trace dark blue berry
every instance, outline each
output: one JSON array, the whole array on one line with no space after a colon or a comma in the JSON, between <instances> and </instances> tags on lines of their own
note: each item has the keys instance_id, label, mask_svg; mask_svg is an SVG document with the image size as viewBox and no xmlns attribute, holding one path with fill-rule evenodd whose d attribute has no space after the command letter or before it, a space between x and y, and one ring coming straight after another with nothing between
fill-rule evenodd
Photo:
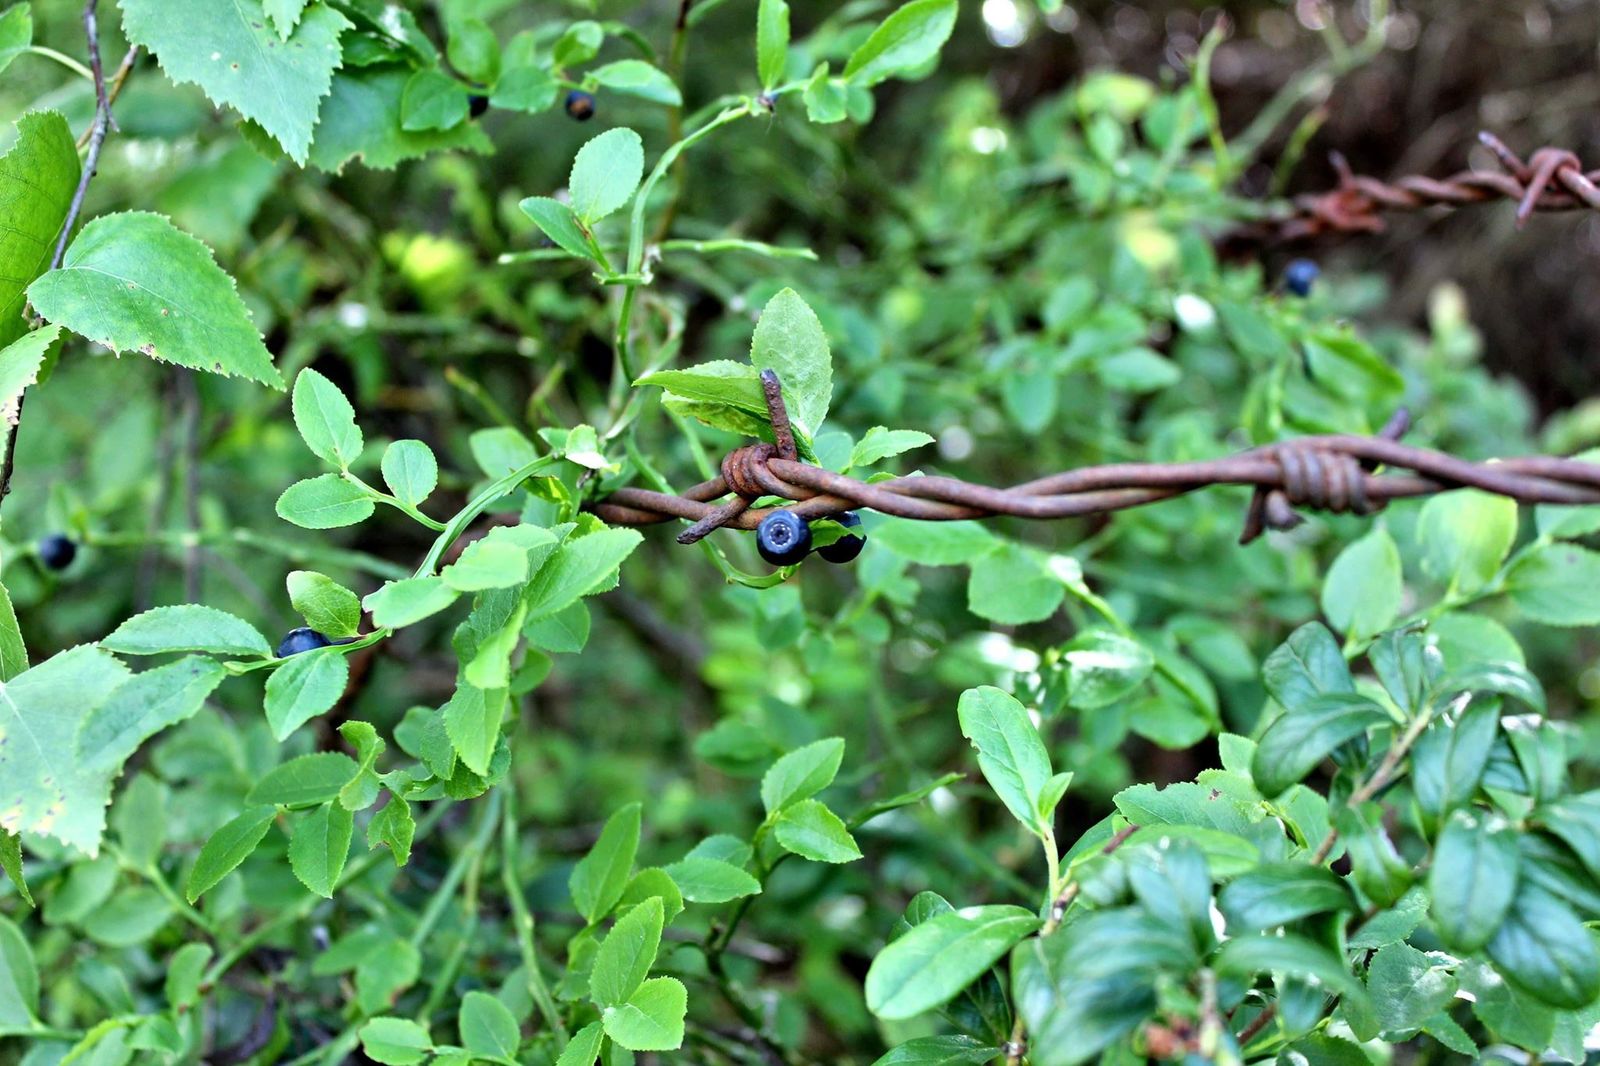
<instances>
[{"instance_id":1,"label":"dark blue berry","mask_svg":"<svg viewBox=\"0 0 1600 1066\"><path fill-rule=\"evenodd\" d=\"M39 558L46 568L53 571L64 571L75 559L77 548L76 542L63 533L52 533L41 539L38 545Z\"/></svg>"},{"instance_id":2,"label":"dark blue berry","mask_svg":"<svg viewBox=\"0 0 1600 1066\"><path fill-rule=\"evenodd\" d=\"M328 646L334 642L323 634L308 627L298 627L288 632L277 647L277 657L282 658Z\"/></svg>"},{"instance_id":3,"label":"dark blue berry","mask_svg":"<svg viewBox=\"0 0 1600 1066\"><path fill-rule=\"evenodd\" d=\"M818 549L818 555L830 563L841 564L851 562L860 554L866 543L865 534L850 534L842 537L832 543ZM833 517L835 521L848 530L859 529L862 520L855 511L848 511Z\"/></svg>"},{"instance_id":4,"label":"dark blue berry","mask_svg":"<svg viewBox=\"0 0 1600 1066\"><path fill-rule=\"evenodd\" d=\"M471 94L469 98L469 116L474 119L480 117L488 111L490 104L489 98L479 94Z\"/></svg>"},{"instance_id":5,"label":"dark blue berry","mask_svg":"<svg viewBox=\"0 0 1600 1066\"><path fill-rule=\"evenodd\" d=\"M576 89L569 92L565 99L564 106L567 114L572 118L578 121L586 121L594 116L596 109L596 100L592 93Z\"/></svg>"},{"instance_id":6,"label":"dark blue berry","mask_svg":"<svg viewBox=\"0 0 1600 1066\"><path fill-rule=\"evenodd\" d=\"M1314 283L1320 274L1320 268L1314 261L1307 259L1295 259L1289 263L1285 269L1283 277L1285 288L1294 295L1304 297L1309 295Z\"/></svg>"},{"instance_id":7,"label":"dark blue berry","mask_svg":"<svg viewBox=\"0 0 1600 1066\"><path fill-rule=\"evenodd\" d=\"M759 524L756 533L758 551L762 558L773 566L786 566L798 563L810 552L812 537L808 524L792 512L785 510L776 510L764 517Z\"/></svg>"}]
</instances>

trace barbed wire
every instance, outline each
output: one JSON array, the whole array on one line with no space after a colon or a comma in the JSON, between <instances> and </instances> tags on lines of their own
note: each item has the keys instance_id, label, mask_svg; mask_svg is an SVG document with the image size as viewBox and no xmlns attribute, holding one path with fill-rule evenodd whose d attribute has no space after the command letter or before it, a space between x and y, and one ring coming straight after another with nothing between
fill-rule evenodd
<instances>
[{"instance_id":1,"label":"barbed wire","mask_svg":"<svg viewBox=\"0 0 1600 1066\"><path fill-rule=\"evenodd\" d=\"M1600 463L1544 455L1477 462L1400 442L1411 421L1403 408L1375 435L1319 435L1286 440L1218 459L1167 463L1124 462L1072 469L1003 489L938 475L914 475L869 482L800 462L777 374L769 369L760 374L775 440L742 446L724 457L719 475L675 494L632 487L619 488L592 505L592 510L611 525L644 526L681 518L693 522L676 539L689 545L719 528L753 530L774 507L753 507L764 496L793 502L783 507L810 521L862 509L927 522L1007 516L1040 520L1102 515L1159 502L1219 484L1253 488L1240 541L1247 544L1269 529L1285 531L1303 522L1300 510L1372 515L1391 501L1468 487L1527 503L1600 505Z\"/></svg>"},{"instance_id":2,"label":"barbed wire","mask_svg":"<svg viewBox=\"0 0 1600 1066\"><path fill-rule=\"evenodd\" d=\"M1586 170L1576 153L1559 147L1540 147L1525 161L1493 134L1485 131L1477 139L1494 154L1504 171L1464 171L1442 179L1414 175L1387 181L1354 174L1345 158L1335 151L1330 158L1340 178L1337 187L1324 193L1302 194L1292 199L1288 213L1243 226L1228 235L1228 242L1291 241L1310 239L1330 233L1378 233L1385 228L1383 212L1414 211L1435 206L1458 207L1500 200L1516 201L1519 228L1535 212L1583 210L1600 210L1600 170Z\"/></svg>"}]
</instances>

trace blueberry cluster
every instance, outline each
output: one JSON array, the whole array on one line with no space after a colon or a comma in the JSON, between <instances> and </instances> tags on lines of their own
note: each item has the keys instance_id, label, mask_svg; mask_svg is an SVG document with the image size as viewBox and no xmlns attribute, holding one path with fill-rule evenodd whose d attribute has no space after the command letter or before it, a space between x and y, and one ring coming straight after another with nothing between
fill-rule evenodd
<instances>
[{"instance_id":1,"label":"blueberry cluster","mask_svg":"<svg viewBox=\"0 0 1600 1066\"><path fill-rule=\"evenodd\" d=\"M806 521L789 510L775 510L763 518L756 531L757 549L764 560L775 566L787 566L799 563L812 551L812 534ZM828 562L842 564L854 560L866 544L865 533L851 533L819 549L816 553ZM857 512L851 511L837 515L834 519L848 530L858 529L862 524Z\"/></svg>"}]
</instances>

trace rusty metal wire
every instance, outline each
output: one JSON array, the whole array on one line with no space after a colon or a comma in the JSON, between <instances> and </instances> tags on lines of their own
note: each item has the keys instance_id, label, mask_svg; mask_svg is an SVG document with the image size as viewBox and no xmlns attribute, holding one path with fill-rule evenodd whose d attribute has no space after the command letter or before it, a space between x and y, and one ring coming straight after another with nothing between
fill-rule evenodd
<instances>
[{"instance_id":1,"label":"rusty metal wire","mask_svg":"<svg viewBox=\"0 0 1600 1066\"><path fill-rule=\"evenodd\" d=\"M867 483L799 460L777 375L769 370L761 376L776 443L756 443L733 450L722 462L720 475L675 495L632 487L617 489L591 506L597 515L614 525L642 526L680 518L693 522L677 539L689 545L721 527L753 530L772 508L754 509L754 502L765 496L794 502L785 508L810 521L862 509L916 520L943 521L1004 515L1029 519L1053 519L1101 515L1158 502L1214 485L1239 485L1254 488L1240 541L1248 544L1267 529L1284 530L1301 523L1300 509L1337 513L1374 514L1392 500L1425 496L1460 487L1471 487L1526 503L1600 504L1600 463L1553 457L1523 457L1480 463L1401 443L1410 418L1403 409L1375 436L1327 435L1291 439L1219 459L1169 463L1120 463L1078 468L1002 489L941 476L915 475Z\"/></svg>"},{"instance_id":2,"label":"rusty metal wire","mask_svg":"<svg viewBox=\"0 0 1600 1066\"><path fill-rule=\"evenodd\" d=\"M1586 170L1577 154L1563 148L1542 147L1525 161L1490 132L1481 132L1478 140L1494 154L1504 171L1466 171L1441 179L1413 175L1389 181L1354 174L1341 154L1334 153L1331 160L1339 175L1339 186L1327 192L1295 196L1287 214L1243 227L1229 238L1251 241L1268 240L1297 241L1334 233L1377 233L1385 229L1384 212L1419 210L1435 206L1457 207L1499 200L1515 201L1519 228L1536 211L1600 210L1600 170Z\"/></svg>"}]
</instances>

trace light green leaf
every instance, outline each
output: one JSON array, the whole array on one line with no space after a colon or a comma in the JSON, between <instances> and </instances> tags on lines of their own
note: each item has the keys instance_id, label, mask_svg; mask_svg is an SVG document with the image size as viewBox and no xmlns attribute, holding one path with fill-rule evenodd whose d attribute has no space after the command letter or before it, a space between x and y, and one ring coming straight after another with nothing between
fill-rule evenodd
<instances>
[{"instance_id":1,"label":"light green leaf","mask_svg":"<svg viewBox=\"0 0 1600 1066\"><path fill-rule=\"evenodd\" d=\"M202 848L188 877L184 895L191 904L247 859L265 836L277 815L276 808L269 806L248 808L214 833Z\"/></svg>"},{"instance_id":2,"label":"light green leaf","mask_svg":"<svg viewBox=\"0 0 1600 1066\"><path fill-rule=\"evenodd\" d=\"M1401 560L1393 538L1381 527L1345 547L1330 566L1323 584L1321 600L1323 610L1334 627L1356 640L1372 637L1386 629L1398 615L1403 595Z\"/></svg>"},{"instance_id":3,"label":"light green leaf","mask_svg":"<svg viewBox=\"0 0 1600 1066\"><path fill-rule=\"evenodd\" d=\"M1593 596L1592 591L1600 585L1600 553L1566 542L1538 544L1519 555L1509 567L1505 584L1511 600L1522 613L1532 620L1556 626L1587 626L1600 624L1600 597Z\"/></svg>"},{"instance_id":4,"label":"light green leaf","mask_svg":"<svg viewBox=\"0 0 1600 1066\"><path fill-rule=\"evenodd\" d=\"M1003 625L1021 625L1045 620L1055 613L1065 596L1066 588L1051 572L1044 557L1034 550L1002 540L989 552L972 563L967 588L968 609L977 616Z\"/></svg>"},{"instance_id":5,"label":"light green leaf","mask_svg":"<svg viewBox=\"0 0 1600 1066\"><path fill-rule=\"evenodd\" d=\"M870 86L892 77L913 71L934 59L954 28L958 6L956 0L914 0L901 7L884 20L851 55L843 72L846 79L858 85Z\"/></svg>"},{"instance_id":6,"label":"light green leaf","mask_svg":"<svg viewBox=\"0 0 1600 1066\"><path fill-rule=\"evenodd\" d=\"M1137 640L1112 631L1092 629L1083 632L1062 646L1060 657L1067 675L1067 701L1075 708L1090 710L1111 705L1130 694L1150 677L1155 661L1153 653Z\"/></svg>"},{"instance_id":7,"label":"light green leaf","mask_svg":"<svg viewBox=\"0 0 1600 1066\"><path fill-rule=\"evenodd\" d=\"M660 387L672 394L686 399L723 405L766 420L768 414L757 370L748 365L727 360L713 360L684 369L658 371L635 381L636 386L652 385Z\"/></svg>"},{"instance_id":8,"label":"light green leaf","mask_svg":"<svg viewBox=\"0 0 1600 1066\"><path fill-rule=\"evenodd\" d=\"M37 905L28 886L24 875L20 839L19 835L0 829L0 867L29 908ZM0 1022L4 1021L3 1010L0 1010Z\"/></svg>"},{"instance_id":9,"label":"light green leaf","mask_svg":"<svg viewBox=\"0 0 1600 1066\"><path fill-rule=\"evenodd\" d=\"M496 84L489 99L493 107L530 113L538 113L550 107L558 95L559 85L548 70L538 66L518 66L504 72Z\"/></svg>"},{"instance_id":10,"label":"light green leaf","mask_svg":"<svg viewBox=\"0 0 1600 1066\"><path fill-rule=\"evenodd\" d=\"M306 807L319 805L335 799L343 787L358 772L359 766L355 760L339 752L320 752L297 757L277 766L258 781L246 797L246 803L253 805L267 804L288 807Z\"/></svg>"},{"instance_id":11,"label":"light green leaf","mask_svg":"<svg viewBox=\"0 0 1600 1066\"><path fill-rule=\"evenodd\" d=\"M630 129L619 127L605 132L588 141L576 155L569 178L569 189L573 213L583 226L590 226L626 205L638 187L643 175L643 146L639 135Z\"/></svg>"},{"instance_id":12,"label":"light green leaf","mask_svg":"<svg viewBox=\"0 0 1600 1066\"><path fill-rule=\"evenodd\" d=\"M1448 584L1453 591L1468 593L1481 589L1493 576L1511 548L1517 532L1518 509L1515 501L1476 490L1463 489L1434 496L1424 504L1417 523L1417 541L1424 547L1423 566L1431 576Z\"/></svg>"},{"instance_id":13,"label":"light green leaf","mask_svg":"<svg viewBox=\"0 0 1600 1066\"><path fill-rule=\"evenodd\" d=\"M4 71L17 56L26 52L32 43L33 35L32 13L29 3L24 2L8 7L0 16L0 72Z\"/></svg>"},{"instance_id":14,"label":"light green leaf","mask_svg":"<svg viewBox=\"0 0 1600 1066\"><path fill-rule=\"evenodd\" d=\"M657 955L664 922L664 910L661 898L652 896L623 915L601 943L595 955L590 977L590 995L596 1005L602 1008L618 1006L626 1002L644 982Z\"/></svg>"},{"instance_id":15,"label":"light green leaf","mask_svg":"<svg viewBox=\"0 0 1600 1066\"><path fill-rule=\"evenodd\" d=\"M10 595L4 585L0 583L0 682L7 681L29 668L29 660Z\"/></svg>"},{"instance_id":16,"label":"light green leaf","mask_svg":"<svg viewBox=\"0 0 1600 1066\"><path fill-rule=\"evenodd\" d=\"M673 1051L682 1046L687 1005L687 990L681 982L672 977L658 977L645 982L623 1006L606 1008L601 1019L605 1031L618 1045L633 1051Z\"/></svg>"},{"instance_id":17,"label":"light green leaf","mask_svg":"<svg viewBox=\"0 0 1600 1066\"><path fill-rule=\"evenodd\" d=\"M0 916L0 1026L22 1031L37 1026L36 1016L39 1008L39 979L33 954L27 939L13 922Z\"/></svg>"},{"instance_id":18,"label":"light green leaf","mask_svg":"<svg viewBox=\"0 0 1600 1066\"><path fill-rule=\"evenodd\" d=\"M958 705L958 715L962 733L978 751L979 767L985 778L1014 817L1033 833L1042 834L1046 826L1039 813L1040 798L1052 781L1052 768L1044 744L1023 705L1009 694L989 685L963 692Z\"/></svg>"},{"instance_id":19,"label":"light green leaf","mask_svg":"<svg viewBox=\"0 0 1600 1066\"><path fill-rule=\"evenodd\" d=\"M790 37L790 12L786 0L760 0L758 7L756 40L758 76L764 90L769 91L781 83L787 68L787 55Z\"/></svg>"},{"instance_id":20,"label":"light green leaf","mask_svg":"<svg viewBox=\"0 0 1600 1066\"><path fill-rule=\"evenodd\" d=\"M599 1057L605 1037L602 1023L597 1021L587 1025L574 1034L556 1061L556 1066L593 1066Z\"/></svg>"},{"instance_id":21,"label":"light green leaf","mask_svg":"<svg viewBox=\"0 0 1600 1066\"><path fill-rule=\"evenodd\" d=\"M320 2L307 8L290 36L282 40L268 24L261 0L234 0L220 7L210 0L121 0L122 27L129 39L153 52L172 81L197 83L215 103L231 106L271 134L297 163L306 163L321 99L329 94L331 76L341 61L339 34L352 24L331 6Z\"/></svg>"},{"instance_id":22,"label":"light green leaf","mask_svg":"<svg viewBox=\"0 0 1600 1066\"><path fill-rule=\"evenodd\" d=\"M372 616L374 624L383 627L398 628L413 624L449 607L460 595L438 575L390 581L362 601L364 607Z\"/></svg>"},{"instance_id":23,"label":"light green leaf","mask_svg":"<svg viewBox=\"0 0 1600 1066\"><path fill-rule=\"evenodd\" d=\"M16 140L0 160L0 347L8 347L29 329L22 316L25 290L49 264L81 171L75 141L65 119L55 111L37 111L24 114L15 124ZM32 30L26 4L9 8L0 26L15 35L24 24ZM9 47L14 47L20 38L13 38Z\"/></svg>"},{"instance_id":24,"label":"light green leaf","mask_svg":"<svg viewBox=\"0 0 1600 1066\"><path fill-rule=\"evenodd\" d=\"M832 392L832 366L830 349L820 320L795 290L786 288L774 295L763 308L753 335L750 363L757 371L771 369L779 374L788 415L807 439L814 439L828 413Z\"/></svg>"},{"instance_id":25,"label":"light green leaf","mask_svg":"<svg viewBox=\"0 0 1600 1066\"><path fill-rule=\"evenodd\" d=\"M400 114L402 128L409 132L451 129L468 120L470 110L469 93L462 83L438 70L425 68L414 73L407 82L402 94Z\"/></svg>"},{"instance_id":26,"label":"light green leaf","mask_svg":"<svg viewBox=\"0 0 1600 1066\"><path fill-rule=\"evenodd\" d=\"M968 564L994 550L998 542L992 533L978 522L968 520L932 523L900 519L890 519L879 524L873 531L873 537L895 554L921 565L940 566Z\"/></svg>"},{"instance_id":27,"label":"light green leaf","mask_svg":"<svg viewBox=\"0 0 1600 1066\"><path fill-rule=\"evenodd\" d=\"M699 903L721 903L761 893L761 882L743 868L722 860L705 857L689 856L664 868L686 900Z\"/></svg>"},{"instance_id":28,"label":"light green leaf","mask_svg":"<svg viewBox=\"0 0 1600 1066\"><path fill-rule=\"evenodd\" d=\"M934 437L922 432L913 430L889 430L883 426L873 426L854 447L849 460L849 468L873 465L887 458L934 443Z\"/></svg>"},{"instance_id":29,"label":"light green leaf","mask_svg":"<svg viewBox=\"0 0 1600 1066\"><path fill-rule=\"evenodd\" d=\"M403 502L415 506L423 502L436 488L438 481L438 464L432 451L423 441L404 439L392 442L386 449L381 462L381 471L385 482L392 494Z\"/></svg>"},{"instance_id":30,"label":"light green leaf","mask_svg":"<svg viewBox=\"0 0 1600 1066\"><path fill-rule=\"evenodd\" d=\"M593 254L571 209L568 205L547 197L530 197L521 201L519 206L549 239L573 256L583 259L593 259Z\"/></svg>"},{"instance_id":31,"label":"light green leaf","mask_svg":"<svg viewBox=\"0 0 1600 1066\"><path fill-rule=\"evenodd\" d=\"M265 715L276 740L284 740L308 720L331 709L344 692L348 683L349 665L346 656L334 649L314 649L288 658L268 678L265 688Z\"/></svg>"},{"instance_id":32,"label":"light green leaf","mask_svg":"<svg viewBox=\"0 0 1600 1066\"><path fill-rule=\"evenodd\" d=\"M127 620L99 643L110 651L134 655L151 655L179 651L196 651L222 655L270 657L273 651L264 637L249 623L220 609L198 605L180 605L152 609Z\"/></svg>"},{"instance_id":33,"label":"light green leaf","mask_svg":"<svg viewBox=\"0 0 1600 1066\"><path fill-rule=\"evenodd\" d=\"M598 84L614 91L673 107L682 106L682 97L680 91L667 74L643 60L626 59L613 62L592 70L590 74Z\"/></svg>"},{"instance_id":34,"label":"light green leaf","mask_svg":"<svg viewBox=\"0 0 1600 1066\"><path fill-rule=\"evenodd\" d=\"M893 1021L912 1018L948 1001L981 976L1015 944L1041 926L1038 916L1018 906L992 905L939 914L919 924L880 951L868 970L865 982L866 1006L880 1018Z\"/></svg>"},{"instance_id":35,"label":"light green leaf","mask_svg":"<svg viewBox=\"0 0 1600 1066\"><path fill-rule=\"evenodd\" d=\"M576 909L591 924L608 914L620 898L628 880L638 845L641 817L641 804L631 803L617 810L608 819L595 845L575 866L569 880L569 887Z\"/></svg>"},{"instance_id":36,"label":"light green leaf","mask_svg":"<svg viewBox=\"0 0 1600 1066\"><path fill-rule=\"evenodd\" d=\"M91 790L84 784L85 791L92 791L103 803L108 797L109 783L145 739L168 727L192 717L228 674L218 661L204 656L187 656L177 661L135 675L117 688L105 702L88 713L78 731L75 745L78 764L86 773L95 772L104 776L104 786Z\"/></svg>"},{"instance_id":37,"label":"light green leaf","mask_svg":"<svg viewBox=\"0 0 1600 1066\"><path fill-rule=\"evenodd\" d=\"M363 1050L369 1058L386 1066L413 1066L426 1058L434 1046L425 1029L411 1020L391 1017L369 1019L361 1028L359 1034Z\"/></svg>"},{"instance_id":38,"label":"light green leaf","mask_svg":"<svg viewBox=\"0 0 1600 1066\"><path fill-rule=\"evenodd\" d=\"M336 639L354 636L359 632L361 606L356 594L325 575L314 571L295 570L287 574L286 585L292 606L306 621L309 627L330 638Z\"/></svg>"},{"instance_id":39,"label":"light green leaf","mask_svg":"<svg viewBox=\"0 0 1600 1066\"><path fill-rule=\"evenodd\" d=\"M480 775L487 774L503 726L507 696L506 689L485 690L469 683L463 683L441 710L447 734L454 749L469 769Z\"/></svg>"},{"instance_id":40,"label":"light green leaf","mask_svg":"<svg viewBox=\"0 0 1600 1066\"><path fill-rule=\"evenodd\" d=\"M497 1059L508 1062L513 1061L521 1038L517 1020L500 1000L486 992L476 990L467 993L463 999L459 1014L458 1029L462 1043L474 1056Z\"/></svg>"},{"instance_id":41,"label":"light green leaf","mask_svg":"<svg viewBox=\"0 0 1600 1066\"><path fill-rule=\"evenodd\" d=\"M777 818L774 835L778 843L787 850L814 861L838 864L853 861L862 857L859 847L841 819L817 799L807 799L785 808Z\"/></svg>"},{"instance_id":42,"label":"light green leaf","mask_svg":"<svg viewBox=\"0 0 1600 1066\"><path fill-rule=\"evenodd\" d=\"M292 414L297 429L310 450L325 461L346 469L358 458L364 447L364 438L355 421L354 411L348 400L335 384L316 370L307 367L297 375L292 393Z\"/></svg>"},{"instance_id":43,"label":"light green leaf","mask_svg":"<svg viewBox=\"0 0 1600 1066\"><path fill-rule=\"evenodd\" d=\"M369 822L367 836L369 850L381 846L389 847L397 866L404 866L408 862L415 834L416 825L408 802L398 794L391 794L389 801Z\"/></svg>"},{"instance_id":44,"label":"light green leaf","mask_svg":"<svg viewBox=\"0 0 1600 1066\"><path fill-rule=\"evenodd\" d=\"M359 158L367 167L390 170L400 162L440 150L490 151L492 146L478 123L462 123L449 130L406 131L401 124L402 97L410 75L407 66L385 64L335 74L331 93L323 105L309 157L310 164L325 171L340 171L350 160Z\"/></svg>"},{"instance_id":45,"label":"light green leaf","mask_svg":"<svg viewBox=\"0 0 1600 1066\"><path fill-rule=\"evenodd\" d=\"M558 551L546 561L528 587L526 598L529 621L559 613L581 598L611 587L617 569L644 538L636 529L603 529L565 542Z\"/></svg>"},{"instance_id":46,"label":"light green leaf","mask_svg":"<svg viewBox=\"0 0 1600 1066\"><path fill-rule=\"evenodd\" d=\"M842 738L827 738L804 746L788 753L777 760L764 775L761 787L762 800L768 814L778 813L788 806L815 795L830 784L836 776L842 762L845 744Z\"/></svg>"},{"instance_id":47,"label":"light green leaf","mask_svg":"<svg viewBox=\"0 0 1600 1066\"><path fill-rule=\"evenodd\" d=\"M152 358L203 371L240 376L281 389L284 384L231 278L217 265L208 247L177 229L163 216L145 212L127 212L97 217L82 230L68 248L61 266L36 279L28 290L29 298L42 317L116 351L136 351Z\"/></svg>"},{"instance_id":48,"label":"light green leaf","mask_svg":"<svg viewBox=\"0 0 1600 1066\"><path fill-rule=\"evenodd\" d=\"M263 0L264 11L271 20L281 39L288 40L308 5L309 0Z\"/></svg>"},{"instance_id":49,"label":"light green leaf","mask_svg":"<svg viewBox=\"0 0 1600 1066\"><path fill-rule=\"evenodd\" d=\"M281 518L303 528L314 529L334 528L356 524L371 516L375 508L374 500L366 490L337 474L330 473L297 482L282 493L276 503L276 513Z\"/></svg>"},{"instance_id":50,"label":"light green leaf","mask_svg":"<svg viewBox=\"0 0 1600 1066\"><path fill-rule=\"evenodd\" d=\"M842 79L830 77L828 63L819 65L803 91L802 97L809 121L819 124L830 124L842 121L849 115L848 107L849 85Z\"/></svg>"},{"instance_id":51,"label":"light green leaf","mask_svg":"<svg viewBox=\"0 0 1600 1066\"><path fill-rule=\"evenodd\" d=\"M447 586L461 592L469 592L522 585L528 578L528 550L506 541L485 538L473 542L464 549L457 562L445 568L440 575Z\"/></svg>"},{"instance_id":52,"label":"light green leaf","mask_svg":"<svg viewBox=\"0 0 1600 1066\"><path fill-rule=\"evenodd\" d=\"M291 871L311 892L330 899L346 864L353 830L353 814L336 803L329 803L319 807L299 820L294 826L288 851Z\"/></svg>"},{"instance_id":53,"label":"light green leaf","mask_svg":"<svg viewBox=\"0 0 1600 1066\"><path fill-rule=\"evenodd\" d=\"M18 402L26 388L34 384L49 349L61 335L61 326L48 325L24 334L16 340L0 349L0 417L4 417L8 423L14 417Z\"/></svg>"}]
</instances>

